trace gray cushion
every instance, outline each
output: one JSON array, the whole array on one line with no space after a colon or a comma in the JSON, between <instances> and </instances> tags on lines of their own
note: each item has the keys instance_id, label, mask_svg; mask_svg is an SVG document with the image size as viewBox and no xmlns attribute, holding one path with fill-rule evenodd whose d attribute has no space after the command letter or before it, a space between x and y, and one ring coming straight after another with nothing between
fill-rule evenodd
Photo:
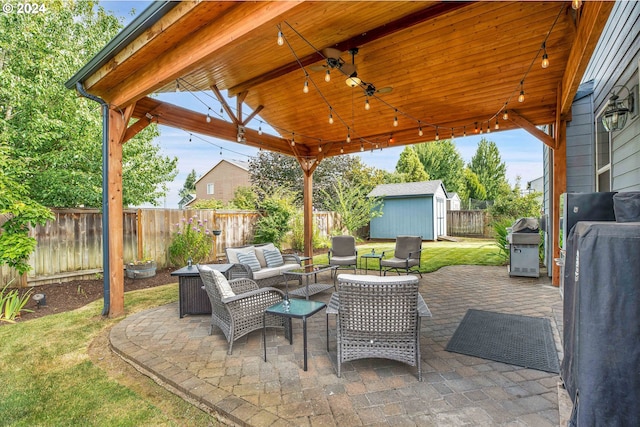
<instances>
[{"instance_id":1,"label":"gray cushion","mask_svg":"<svg viewBox=\"0 0 640 427\"><path fill-rule=\"evenodd\" d=\"M246 264L250 267L252 271L259 271L261 268L260 262L258 260L254 252L250 252L246 253L237 253L238 261L242 264Z\"/></svg>"}]
</instances>

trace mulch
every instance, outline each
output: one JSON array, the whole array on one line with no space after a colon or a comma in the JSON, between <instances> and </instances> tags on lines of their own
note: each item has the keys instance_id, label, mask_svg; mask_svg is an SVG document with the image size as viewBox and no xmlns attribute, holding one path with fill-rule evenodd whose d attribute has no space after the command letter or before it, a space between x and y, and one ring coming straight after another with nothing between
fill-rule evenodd
<instances>
[{"instance_id":1,"label":"mulch","mask_svg":"<svg viewBox=\"0 0 640 427\"><path fill-rule=\"evenodd\" d=\"M38 307L35 301L31 297L25 308L34 312L23 312L19 321L26 321L44 316L77 309L93 301L103 298L103 282L102 278L87 280L76 280L68 282L36 286L23 289L23 293L31 289L31 295L38 293L45 294L46 306ZM171 283L177 283L177 277L169 275L176 268L158 269L156 275L150 278L136 279L125 278L124 288L125 292L134 290L150 288Z\"/></svg>"}]
</instances>

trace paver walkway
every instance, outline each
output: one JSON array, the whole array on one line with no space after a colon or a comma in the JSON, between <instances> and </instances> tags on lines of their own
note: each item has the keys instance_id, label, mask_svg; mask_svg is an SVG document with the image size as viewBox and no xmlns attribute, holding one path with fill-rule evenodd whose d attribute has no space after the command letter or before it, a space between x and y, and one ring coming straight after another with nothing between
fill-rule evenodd
<instances>
[{"instance_id":1,"label":"paver walkway","mask_svg":"<svg viewBox=\"0 0 640 427\"><path fill-rule=\"evenodd\" d=\"M551 286L548 278L509 278L505 267L453 266L425 275L420 282L420 291L433 314L433 318L422 320L421 349L424 382L417 382L415 367L392 361L372 359L344 364L342 378L336 377L335 319L330 315L330 353L327 348L324 310L309 319L309 370L303 372L302 331L301 321L293 320L294 340L292 347L279 330L267 331L267 363L262 360L262 337L259 330L235 342L232 355L227 355L227 343L219 330L208 336L209 316L178 316L178 304L174 303L129 316L112 329L110 338L113 349L150 376L189 400L217 413L228 423L255 426L356 426L363 425L476 426L521 425L538 427L559 425L557 375L449 352L443 350L468 308L550 318L557 344L560 350L561 303L558 289ZM314 299L328 301L328 292L316 295Z\"/></svg>"}]
</instances>

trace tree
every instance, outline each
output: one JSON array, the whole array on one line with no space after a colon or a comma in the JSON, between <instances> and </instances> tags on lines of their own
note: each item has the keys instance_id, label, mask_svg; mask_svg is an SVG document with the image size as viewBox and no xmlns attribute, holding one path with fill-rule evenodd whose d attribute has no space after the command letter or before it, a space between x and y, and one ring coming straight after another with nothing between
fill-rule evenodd
<instances>
[{"instance_id":1,"label":"tree","mask_svg":"<svg viewBox=\"0 0 640 427\"><path fill-rule=\"evenodd\" d=\"M0 124L5 140L13 148L11 155L23 168L13 171L31 199L47 206L67 207L84 206L99 207L102 203L102 126L99 108L95 102L82 98L64 87L64 82L78 70L118 32L121 26L117 19L92 2L46 2L46 13L30 14L0 13L0 99ZM175 178L177 160L161 156L159 147L150 142L157 134L157 128L153 124L123 146L123 201L124 205L154 203L167 192L166 183Z\"/></svg>"},{"instance_id":2,"label":"tree","mask_svg":"<svg viewBox=\"0 0 640 427\"><path fill-rule=\"evenodd\" d=\"M4 223L0 223L0 265L5 264L16 269L21 275L31 270L27 260L36 247L36 239L29 236L29 226L34 227L54 218L50 210L29 198L23 185L14 179L11 172L22 168L19 164L12 165L8 154L10 150L4 141L0 138L0 216L6 219Z\"/></svg>"},{"instance_id":3,"label":"tree","mask_svg":"<svg viewBox=\"0 0 640 427\"><path fill-rule=\"evenodd\" d=\"M195 184L197 177L195 169L191 169L193 170L187 175L183 188L179 192L179 196L182 198L186 196L195 192L196 188Z\"/></svg>"},{"instance_id":4,"label":"tree","mask_svg":"<svg viewBox=\"0 0 640 427\"><path fill-rule=\"evenodd\" d=\"M320 162L313 175L313 194L314 206L318 209L327 209L326 204L327 198L323 197L323 192L335 197L333 184L339 179L346 185L361 186L370 190L378 184L383 183L385 175L381 170L365 166L358 156L345 156L327 157ZM293 192L296 201L300 202L303 197L303 172L295 158L277 153L261 151L249 161L250 180L259 193L270 194L275 188L284 187Z\"/></svg>"},{"instance_id":5,"label":"tree","mask_svg":"<svg viewBox=\"0 0 640 427\"><path fill-rule=\"evenodd\" d=\"M484 186L480 181L477 175L467 167L464 167L462 175L462 183L460 188L459 195L462 201L468 200L469 198L479 200L487 200L487 194L486 190Z\"/></svg>"},{"instance_id":6,"label":"tree","mask_svg":"<svg viewBox=\"0 0 640 427\"><path fill-rule=\"evenodd\" d=\"M406 146L404 150L401 153L398 161L396 165L396 173L400 175L403 182L417 182L426 181L430 179L421 162L415 150L410 146Z\"/></svg>"},{"instance_id":7,"label":"tree","mask_svg":"<svg viewBox=\"0 0 640 427\"><path fill-rule=\"evenodd\" d=\"M255 210L258 202L258 198L256 192L253 188L244 186L240 186L235 189L234 193L234 197L230 203L233 208L244 210Z\"/></svg>"},{"instance_id":8,"label":"tree","mask_svg":"<svg viewBox=\"0 0 640 427\"><path fill-rule=\"evenodd\" d=\"M482 138L478 145L477 149L468 166L470 170L476 174L486 190L486 200L495 200L505 189L505 184L507 189L509 188L506 177L506 165L501 159L499 151L495 142Z\"/></svg>"},{"instance_id":9,"label":"tree","mask_svg":"<svg viewBox=\"0 0 640 427\"><path fill-rule=\"evenodd\" d=\"M413 147L430 179L438 179L442 181L447 191L460 193L463 185L462 177L465 164L462 157L451 140L442 140L439 141L414 145Z\"/></svg>"},{"instance_id":10,"label":"tree","mask_svg":"<svg viewBox=\"0 0 640 427\"><path fill-rule=\"evenodd\" d=\"M334 185L335 198L327 192L324 192L327 202L327 206L328 210L337 212L341 217L342 224L347 230L349 234L355 236L357 230L369 223L372 218L382 216L382 211L383 203L381 198L372 198L366 197L370 190L363 187L358 187L350 185L344 185L340 179Z\"/></svg>"}]
</instances>

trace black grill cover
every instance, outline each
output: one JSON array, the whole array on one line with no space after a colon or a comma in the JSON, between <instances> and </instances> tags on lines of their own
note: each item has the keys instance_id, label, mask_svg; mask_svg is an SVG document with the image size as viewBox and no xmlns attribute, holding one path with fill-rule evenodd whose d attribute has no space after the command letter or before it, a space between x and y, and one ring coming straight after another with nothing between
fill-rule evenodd
<instances>
[{"instance_id":1,"label":"black grill cover","mask_svg":"<svg viewBox=\"0 0 640 427\"><path fill-rule=\"evenodd\" d=\"M561 374L574 406L569 425L582 427L597 426L626 426L637 425L640 418L640 223L592 222L578 222L569 235L565 265L564 286L564 324L563 341L564 357L561 367Z\"/></svg>"}]
</instances>

